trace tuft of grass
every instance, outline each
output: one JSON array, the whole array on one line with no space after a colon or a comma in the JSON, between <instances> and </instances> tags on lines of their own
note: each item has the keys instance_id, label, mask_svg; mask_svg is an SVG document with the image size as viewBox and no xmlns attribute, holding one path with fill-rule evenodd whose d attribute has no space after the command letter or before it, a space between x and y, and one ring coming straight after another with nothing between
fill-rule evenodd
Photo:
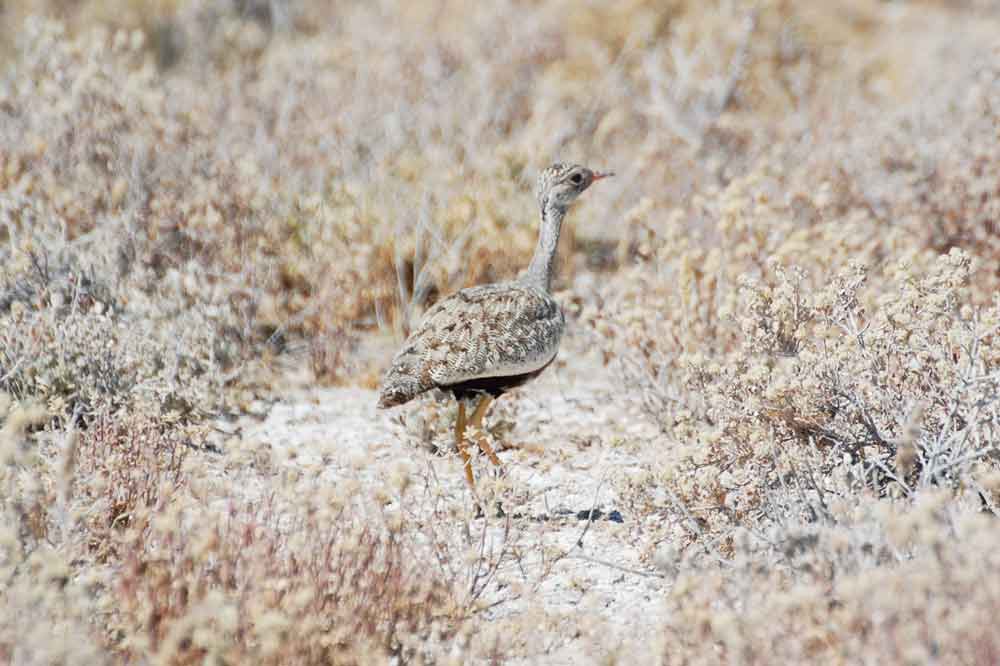
<instances>
[{"instance_id":1,"label":"tuft of grass","mask_svg":"<svg viewBox=\"0 0 1000 666\"><path fill-rule=\"evenodd\" d=\"M389 663L390 658L418 661L432 652L426 642L449 639L455 605L448 586L426 572L421 562L411 560L401 532L351 525L347 518L318 507L288 516L266 500L261 504L240 506L234 503L210 520L180 514L171 522L154 521L145 529L134 532L118 583L119 612L113 627L129 638L117 650L124 661L150 657L176 664L212 659L269 664L333 664Z\"/></svg>"}]
</instances>

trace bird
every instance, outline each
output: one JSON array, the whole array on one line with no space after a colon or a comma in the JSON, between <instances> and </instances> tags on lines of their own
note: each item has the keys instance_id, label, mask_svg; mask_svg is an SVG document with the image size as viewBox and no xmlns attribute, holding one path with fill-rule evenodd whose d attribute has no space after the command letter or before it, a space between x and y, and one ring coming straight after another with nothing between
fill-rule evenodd
<instances>
[{"instance_id":1,"label":"bird","mask_svg":"<svg viewBox=\"0 0 1000 666\"><path fill-rule=\"evenodd\" d=\"M481 424L491 403L504 393L537 377L554 361L566 325L563 311L551 292L557 248L563 221L570 207L593 183L613 175L576 164L556 163L539 172L536 191L541 220L536 248L528 268L511 281L466 287L440 300L427 311L394 357L381 385L377 406L386 409L405 404L421 394L436 388L451 393L458 403L454 437L457 450L462 457L466 482L475 497L475 481L464 435L468 427L479 433L478 447L503 473L502 463L482 433ZM466 414L466 402L473 408L469 419Z\"/></svg>"}]
</instances>

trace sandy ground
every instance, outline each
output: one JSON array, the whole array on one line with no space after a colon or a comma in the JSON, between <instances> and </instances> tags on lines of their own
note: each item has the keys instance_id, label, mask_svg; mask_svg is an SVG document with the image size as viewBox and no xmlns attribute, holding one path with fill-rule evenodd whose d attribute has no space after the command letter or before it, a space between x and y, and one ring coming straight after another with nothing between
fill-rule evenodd
<instances>
[{"instance_id":1,"label":"sandy ground","mask_svg":"<svg viewBox=\"0 0 1000 666\"><path fill-rule=\"evenodd\" d=\"M639 516L623 502L622 492L632 477L641 477L651 467L659 442L657 430L625 404L612 373L584 354L562 354L565 359L532 384L494 403L486 421L513 420L513 427L502 435L500 456L507 473L501 482L484 456L474 461L481 496L501 498L507 516L477 516L448 432L452 422L432 424L441 454L417 435L429 406L416 402L387 412L375 410L376 391L355 388L298 388L271 407L266 418L241 428L244 443L268 447L285 473L320 469L321 482L357 489L357 494L377 497L388 510L398 510L446 559L430 565L454 571L456 583L483 606L482 634L468 638L482 649L502 633L504 646L516 645L524 663L589 663L620 650L634 663L652 663L664 590L670 581L655 567L657 547L648 528L658 519L655 515ZM404 498L397 491L402 476L411 480ZM449 421L451 404L442 401L443 420ZM599 517L588 524L586 517L593 508Z\"/></svg>"}]
</instances>

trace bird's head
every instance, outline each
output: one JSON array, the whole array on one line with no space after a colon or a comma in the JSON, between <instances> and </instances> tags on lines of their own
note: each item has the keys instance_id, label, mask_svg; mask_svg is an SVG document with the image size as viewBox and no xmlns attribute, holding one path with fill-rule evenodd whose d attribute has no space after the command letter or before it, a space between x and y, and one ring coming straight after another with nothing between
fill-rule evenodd
<instances>
[{"instance_id":1,"label":"bird's head","mask_svg":"<svg viewBox=\"0 0 1000 666\"><path fill-rule=\"evenodd\" d=\"M551 205L565 210L595 181L614 175L612 172L604 173L595 171L580 165L555 163L539 173L537 193L540 207L543 211Z\"/></svg>"}]
</instances>

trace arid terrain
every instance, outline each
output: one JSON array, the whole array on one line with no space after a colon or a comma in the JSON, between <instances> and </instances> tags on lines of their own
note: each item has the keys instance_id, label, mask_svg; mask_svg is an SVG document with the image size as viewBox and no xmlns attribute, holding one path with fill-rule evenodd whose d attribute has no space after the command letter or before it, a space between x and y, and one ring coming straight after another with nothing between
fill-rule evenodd
<instances>
[{"instance_id":1,"label":"arid terrain","mask_svg":"<svg viewBox=\"0 0 1000 666\"><path fill-rule=\"evenodd\" d=\"M0 664L994 664L1000 662L1000 530L1000 7L992 2L769 1L327 2L308 0L13 0L0 5ZM564 226L554 290L568 321L558 359L539 379L497 400L483 426L504 467L473 460L483 512L478 512L452 441L457 405L436 392L392 410L376 410L378 385L396 349L427 308L460 287L514 277L529 261L539 227L534 178L554 161L576 162L617 173L584 193Z\"/></svg>"}]
</instances>

